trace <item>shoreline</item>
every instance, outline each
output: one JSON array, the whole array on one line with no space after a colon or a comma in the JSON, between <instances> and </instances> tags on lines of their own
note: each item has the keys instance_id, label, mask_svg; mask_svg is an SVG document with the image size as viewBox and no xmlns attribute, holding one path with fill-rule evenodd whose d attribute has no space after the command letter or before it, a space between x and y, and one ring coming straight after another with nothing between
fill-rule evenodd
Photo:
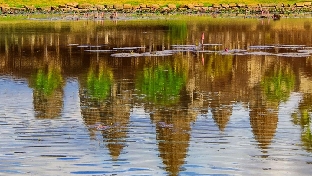
<instances>
[{"instance_id":1,"label":"shoreline","mask_svg":"<svg viewBox=\"0 0 312 176\"><path fill-rule=\"evenodd\" d=\"M102 19L109 14L109 18L114 19L119 18L114 14L130 14L140 16L145 16L150 14L155 15L171 15L175 14L180 15L210 15L213 17L221 16L242 17L271 18L276 19L294 17L312 17L312 6L311 2L306 2L302 3L296 3L292 5L276 4L266 4L248 5L236 3L226 4L221 4L206 6L203 4L193 4L181 5L178 7L174 4L169 4L165 6L161 6L157 4L146 5L146 4L135 5L127 4L103 5L69 3L55 7L45 7L45 8L30 6L24 6L20 8L14 7L10 7L5 4L0 4L0 16L5 16L24 15L28 16L33 15L64 15L73 16L73 18L93 18Z\"/></svg>"}]
</instances>

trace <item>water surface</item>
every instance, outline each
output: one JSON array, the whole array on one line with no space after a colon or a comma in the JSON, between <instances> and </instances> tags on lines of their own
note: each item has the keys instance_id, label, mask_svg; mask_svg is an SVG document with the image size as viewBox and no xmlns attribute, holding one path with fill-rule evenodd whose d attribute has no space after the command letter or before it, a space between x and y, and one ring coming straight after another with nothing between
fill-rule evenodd
<instances>
[{"instance_id":1,"label":"water surface","mask_svg":"<svg viewBox=\"0 0 312 176\"><path fill-rule=\"evenodd\" d=\"M312 44L311 19L283 19L276 21L268 19L249 19L197 17L192 16L177 20L160 19L146 20L90 21L41 21L35 20L15 22L1 22L0 31L0 135L0 175L6 175L309 175L311 171L312 157L311 116L312 94Z\"/></svg>"}]
</instances>

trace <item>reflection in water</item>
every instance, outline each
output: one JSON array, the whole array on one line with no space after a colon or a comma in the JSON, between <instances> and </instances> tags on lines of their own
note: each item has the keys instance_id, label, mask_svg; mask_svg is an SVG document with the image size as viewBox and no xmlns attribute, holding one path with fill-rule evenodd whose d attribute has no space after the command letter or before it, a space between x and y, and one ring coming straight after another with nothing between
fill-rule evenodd
<instances>
[{"instance_id":1,"label":"reflection in water","mask_svg":"<svg viewBox=\"0 0 312 176\"><path fill-rule=\"evenodd\" d=\"M188 70L189 70L187 62L183 61L184 58L177 57L173 60L167 61L159 59L154 59L159 62L154 65L150 64L145 66L142 72L138 73L138 78L136 82L136 87L141 95L146 96L145 101L153 104L144 106L151 114L152 121L156 126L156 137L158 144L159 152L165 166L165 170L171 175L179 175L179 173L186 157L190 138L191 122L195 121L196 117L196 112L181 109L188 109L188 107L175 107L180 105L182 106L189 103L189 98L181 96L186 84Z\"/></svg>"},{"instance_id":2,"label":"reflection in water","mask_svg":"<svg viewBox=\"0 0 312 176\"><path fill-rule=\"evenodd\" d=\"M131 147L139 143L141 150L148 150L154 158L149 160L151 165L145 166L147 175L155 175L152 165L171 175L179 175L194 169L194 175L201 173L207 174L206 166L230 163L236 163L252 170L263 172L266 164L275 165L280 162L272 163L271 157L278 152L281 145L285 152L291 151L294 156L284 155L283 165L286 161L302 161L298 164L302 169L293 169L306 172L306 165L311 155L311 84L312 80L311 61L312 33L306 30L310 20L288 21L283 19L266 23L252 19L221 19L199 18L198 21L186 18L185 20L125 21L99 23L95 21L63 22L45 22L28 25L18 23L1 25L0 46L0 85L10 87L6 77L12 77L17 83L19 79L29 80L29 85L33 90L33 109L18 103L20 110L35 111L35 117L56 122L56 131L63 136L64 124L72 123L72 119L81 120L83 125L70 128L74 133L80 130L79 138L87 149L90 141L97 141L101 143L93 154L79 150L79 156L89 156L100 161L89 164L98 166L103 164L103 155L101 147L108 150L110 161L122 172L142 171L140 163L132 158L145 158L144 154ZM72 100L64 98L65 94L70 94L75 91L65 89L64 79L77 79L79 98L79 113L68 115L64 106L70 104ZM296 110L292 115L279 114L281 104L290 101L293 92L298 92L304 97ZM129 58L111 57L111 53L118 53L115 48L122 48L136 47L143 50L134 52L149 52L154 54L146 56L135 57L132 50L122 51L130 54ZM299 127L302 133L300 140L295 137L295 128L279 127L281 121L291 121ZM1 103L0 116L22 116L26 113L16 115L16 110L9 109ZM200 150L212 159L199 160L188 153L193 150ZM217 144L218 152L212 156L211 152L217 145L212 143L221 131L226 142ZM30 136L31 140L25 140L21 144L17 139L13 145L26 145L31 151L36 136ZM266 152L259 166L259 160L251 159L249 153ZM220 174L236 175L236 168L230 171L224 169L214 170ZM224 153L229 154L244 153L246 157L242 159L226 157ZM4 135L10 133L14 137L24 133L15 132L21 129L6 130ZM207 127L202 128L194 123L203 117ZM196 45L201 38L202 32L205 32L204 43L201 49ZM4 128L10 127L10 118L0 122ZM6 89L0 89L5 102L13 97L6 96ZM56 144L70 143L70 138L62 138ZM173 46L181 43L189 46L179 50ZM116 174L110 167L103 166L111 172L98 172L105 174ZM158 51L168 52L171 56L157 55ZM207 129L216 129L210 133L211 138L201 134L207 134ZM145 112L136 114L132 111L137 108ZM287 136L287 142L278 139L283 135ZM154 135L155 139L145 138L146 134ZM20 161L23 157L16 156L20 151L12 156ZM55 149L56 153L63 153L65 149ZM295 144L302 141L302 150ZM82 137L86 130L88 134L87 139ZM138 141L136 136L142 136L144 140ZM258 142L256 147L252 146L254 139ZM253 133L252 139L248 136L248 132ZM33 122L35 125L41 121L37 119ZM241 109L237 109L237 104L241 104ZM18 83L11 88L17 89ZM235 140L241 140L239 146ZM245 113L248 119L241 115ZM197 137L194 143L193 135Z\"/></svg>"},{"instance_id":3,"label":"reflection in water","mask_svg":"<svg viewBox=\"0 0 312 176\"><path fill-rule=\"evenodd\" d=\"M174 63L170 66L169 63L163 64L153 65L145 67L142 73L138 77L137 81L136 86L142 95L146 96L146 100L152 103L164 105L170 105L174 104L178 102L180 97L179 96L186 81L186 74L185 69L182 64L178 62L178 59L175 59Z\"/></svg>"},{"instance_id":4,"label":"reflection in water","mask_svg":"<svg viewBox=\"0 0 312 176\"><path fill-rule=\"evenodd\" d=\"M221 131L225 131L224 130L232 114L232 106L231 97L232 95L227 93L231 84L232 72L233 56L227 55L223 56L215 54L211 54L208 58L204 67L203 73L207 75L208 80L208 84L211 86L210 91L213 93L210 96L212 100L209 106L210 106L215 123L216 123Z\"/></svg>"},{"instance_id":5,"label":"reflection in water","mask_svg":"<svg viewBox=\"0 0 312 176\"><path fill-rule=\"evenodd\" d=\"M184 43L184 42L187 37L187 23L184 21L170 21L168 27L169 25L169 31L168 35L173 43ZM197 44L196 42L195 44Z\"/></svg>"},{"instance_id":6,"label":"reflection in water","mask_svg":"<svg viewBox=\"0 0 312 176\"><path fill-rule=\"evenodd\" d=\"M55 67L51 65L52 66L48 66L47 73L43 72L45 71L41 69L39 69L36 75L32 76L30 85L34 90L33 96L34 100L34 108L36 112L36 116L39 118L52 118L59 117L60 115L62 110L63 100L62 101L63 95L62 84L63 81L61 73L60 68L55 68Z\"/></svg>"},{"instance_id":7,"label":"reflection in water","mask_svg":"<svg viewBox=\"0 0 312 176\"><path fill-rule=\"evenodd\" d=\"M179 171L183 169L182 168L188 150L190 139L191 123L195 121L196 117L196 114L185 111L177 110L173 111L163 110L155 110L157 111L151 115L152 120L156 125L156 137L158 144L159 152L165 166L166 171L171 175L179 175Z\"/></svg>"},{"instance_id":8,"label":"reflection in water","mask_svg":"<svg viewBox=\"0 0 312 176\"><path fill-rule=\"evenodd\" d=\"M122 93L117 89L118 85L122 84L122 82L114 82L112 72L110 68L106 66L106 62L95 63L93 62L90 69L87 74L87 83L82 83L80 90L82 91L80 95L82 113L83 118L85 123L89 129L90 135L93 139L96 139L96 132L100 130L104 140L103 142L109 150L112 159L116 161L125 146L125 143L127 135L127 127L129 122L130 108L130 94L124 89Z\"/></svg>"},{"instance_id":9,"label":"reflection in water","mask_svg":"<svg viewBox=\"0 0 312 176\"><path fill-rule=\"evenodd\" d=\"M262 82L262 86L264 90L266 97L269 101L273 101L277 102L281 101L285 101L289 98L290 94L293 90L295 85L295 78L294 74L291 69L290 66L285 64L285 68L281 68L281 65L272 65L267 72L268 72L264 77Z\"/></svg>"},{"instance_id":10,"label":"reflection in water","mask_svg":"<svg viewBox=\"0 0 312 176\"><path fill-rule=\"evenodd\" d=\"M232 114L232 110L231 106L227 106L224 104L218 101L214 101L214 102L211 106L212 110L213 118L216 124L218 125L219 129L219 130L224 131L225 128L227 124L230 119L230 117ZM215 105L218 104L218 106Z\"/></svg>"},{"instance_id":11,"label":"reflection in water","mask_svg":"<svg viewBox=\"0 0 312 176\"><path fill-rule=\"evenodd\" d=\"M251 125L255 138L259 143L259 145L263 150L267 150L275 134L277 126L278 120L277 112L276 111L276 104L270 105L265 102L258 101L260 102L255 102L250 104L250 121Z\"/></svg>"},{"instance_id":12,"label":"reflection in water","mask_svg":"<svg viewBox=\"0 0 312 176\"><path fill-rule=\"evenodd\" d=\"M98 71L91 69L90 70L87 77L87 93L90 97L95 98L102 101L106 99L110 92L110 90L112 82L112 75L113 77L111 70L102 66L101 65Z\"/></svg>"},{"instance_id":13,"label":"reflection in water","mask_svg":"<svg viewBox=\"0 0 312 176\"><path fill-rule=\"evenodd\" d=\"M215 54L211 54L206 61L207 62L204 67L205 70L204 70L208 77L210 77L211 80L217 80L216 83L222 82L223 85L225 85L229 84L228 79L231 79L232 68L233 60L233 56L231 55L226 55L224 56Z\"/></svg>"},{"instance_id":14,"label":"reflection in water","mask_svg":"<svg viewBox=\"0 0 312 176\"><path fill-rule=\"evenodd\" d=\"M294 90L295 79L294 75L289 66L286 63L282 69L280 64L274 64L268 70L263 77L263 81L261 83L261 87L255 87L255 94L250 104L250 120L253 131L256 139L259 143L259 146L263 149L267 149L271 142L275 134L277 126L278 120L278 107L280 102L285 101L289 98L290 94ZM259 92L264 92L263 94L259 94Z\"/></svg>"},{"instance_id":15,"label":"reflection in water","mask_svg":"<svg viewBox=\"0 0 312 176\"><path fill-rule=\"evenodd\" d=\"M312 105L312 97L310 93L308 94L304 94L303 99L300 103L299 105L298 112L297 112L293 114L292 113L293 123L300 126L302 131L301 138L303 145L303 147L307 150L311 152L312 150L312 129L311 125L312 121L311 119Z\"/></svg>"}]
</instances>

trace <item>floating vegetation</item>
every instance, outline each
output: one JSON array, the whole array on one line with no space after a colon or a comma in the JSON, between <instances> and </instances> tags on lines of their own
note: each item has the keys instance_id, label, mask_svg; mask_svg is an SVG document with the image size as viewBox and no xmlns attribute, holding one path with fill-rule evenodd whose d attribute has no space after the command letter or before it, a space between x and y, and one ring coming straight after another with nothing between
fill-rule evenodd
<instances>
[{"instance_id":1,"label":"floating vegetation","mask_svg":"<svg viewBox=\"0 0 312 176\"><path fill-rule=\"evenodd\" d=\"M193 51L201 49L201 47L200 47L193 45L195 46L177 46L173 47L173 50L178 51Z\"/></svg>"},{"instance_id":2,"label":"floating vegetation","mask_svg":"<svg viewBox=\"0 0 312 176\"><path fill-rule=\"evenodd\" d=\"M255 45L257 46L249 46L250 49L260 49L258 50L267 49L272 49L276 46L270 45L257 45L259 46Z\"/></svg>"},{"instance_id":3,"label":"floating vegetation","mask_svg":"<svg viewBox=\"0 0 312 176\"><path fill-rule=\"evenodd\" d=\"M204 53L216 53L216 51L208 50L198 50L193 52Z\"/></svg>"},{"instance_id":4,"label":"floating vegetation","mask_svg":"<svg viewBox=\"0 0 312 176\"><path fill-rule=\"evenodd\" d=\"M99 48L104 46L102 45L79 45L76 47L83 48Z\"/></svg>"},{"instance_id":5,"label":"floating vegetation","mask_svg":"<svg viewBox=\"0 0 312 176\"><path fill-rule=\"evenodd\" d=\"M163 51L155 51L151 52L137 53L132 53L134 52L128 53L116 53L110 55L113 57L134 57L149 56L170 56L174 54L175 52L171 50L167 50Z\"/></svg>"},{"instance_id":6,"label":"floating vegetation","mask_svg":"<svg viewBox=\"0 0 312 176\"><path fill-rule=\"evenodd\" d=\"M147 53L143 53L142 56L169 56L173 54L159 54Z\"/></svg>"},{"instance_id":7,"label":"floating vegetation","mask_svg":"<svg viewBox=\"0 0 312 176\"><path fill-rule=\"evenodd\" d=\"M68 44L68 46L78 46L80 44Z\"/></svg>"},{"instance_id":8,"label":"floating vegetation","mask_svg":"<svg viewBox=\"0 0 312 176\"><path fill-rule=\"evenodd\" d=\"M223 51L219 51L220 54L225 55L245 55L245 52L247 52L247 50L239 49L235 49L227 50L227 49Z\"/></svg>"},{"instance_id":9,"label":"floating vegetation","mask_svg":"<svg viewBox=\"0 0 312 176\"><path fill-rule=\"evenodd\" d=\"M276 56L285 57L307 57L311 56L307 53L279 53L277 54L276 55Z\"/></svg>"},{"instance_id":10,"label":"floating vegetation","mask_svg":"<svg viewBox=\"0 0 312 176\"><path fill-rule=\"evenodd\" d=\"M222 44L203 44L203 46L222 46Z\"/></svg>"},{"instance_id":11,"label":"floating vegetation","mask_svg":"<svg viewBox=\"0 0 312 176\"><path fill-rule=\"evenodd\" d=\"M80 45L76 43L71 43L73 44L68 44L68 46L77 46L79 48L99 48L105 46L103 45L92 45L86 44Z\"/></svg>"},{"instance_id":12,"label":"floating vegetation","mask_svg":"<svg viewBox=\"0 0 312 176\"><path fill-rule=\"evenodd\" d=\"M231 49L233 50L228 50L228 52L238 53L247 52L247 50L241 49Z\"/></svg>"},{"instance_id":13,"label":"floating vegetation","mask_svg":"<svg viewBox=\"0 0 312 176\"><path fill-rule=\"evenodd\" d=\"M173 50L172 50L165 50L161 51L164 53L173 54L177 52Z\"/></svg>"},{"instance_id":14,"label":"floating vegetation","mask_svg":"<svg viewBox=\"0 0 312 176\"><path fill-rule=\"evenodd\" d=\"M117 51L115 50L84 50L87 52L92 52L101 53L99 52L104 53L109 53Z\"/></svg>"},{"instance_id":15,"label":"floating vegetation","mask_svg":"<svg viewBox=\"0 0 312 176\"><path fill-rule=\"evenodd\" d=\"M83 48L89 48L91 46L89 45L80 45L76 47Z\"/></svg>"},{"instance_id":16,"label":"floating vegetation","mask_svg":"<svg viewBox=\"0 0 312 176\"><path fill-rule=\"evenodd\" d=\"M175 52L184 52L195 51L197 50L193 50L183 49L174 49Z\"/></svg>"},{"instance_id":17,"label":"floating vegetation","mask_svg":"<svg viewBox=\"0 0 312 176\"><path fill-rule=\"evenodd\" d=\"M279 45L275 46L276 48L291 49L296 49L303 48L306 46L304 45Z\"/></svg>"},{"instance_id":18,"label":"floating vegetation","mask_svg":"<svg viewBox=\"0 0 312 176\"><path fill-rule=\"evenodd\" d=\"M183 48L196 47L196 45L171 45L171 47L178 48Z\"/></svg>"},{"instance_id":19,"label":"floating vegetation","mask_svg":"<svg viewBox=\"0 0 312 176\"><path fill-rule=\"evenodd\" d=\"M258 52L247 52L243 54L250 55L274 55L272 53L260 51Z\"/></svg>"},{"instance_id":20,"label":"floating vegetation","mask_svg":"<svg viewBox=\"0 0 312 176\"><path fill-rule=\"evenodd\" d=\"M117 48L112 48L115 50L132 50L143 49L146 47L121 47Z\"/></svg>"},{"instance_id":21,"label":"floating vegetation","mask_svg":"<svg viewBox=\"0 0 312 176\"><path fill-rule=\"evenodd\" d=\"M303 50L298 50L298 52L303 53L307 53L311 54L312 53L312 49L307 49Z\"/></svg>"},{"instance_id":22,"label":"floating vegetation","mask_svg":"<svg viewBox=\"0 0 312 176\"><path fill-rule=\"evenodd\" d=\"M174 54L174 52L171 52L167 50L168 51L160 51L148 52L142 53L142 56L170 56Z\"/></svg>"},{"instance_id":23,"label":"floating vegetation","mask_svg":"<svg viewBox=\"0 0 312 176\"><path fill-rule=\"evenodd\" d=\"M170 56L176 53L181 52L191 52L195 54L198 53L216 53L222 55L255 55L259 56L264 55L262 56L272 55L282 57L309 57L312 52L312 47L304 45L281 45L277 44L267 45L253 45L248 47L248 49L227 49L221 50L216 48L223 45L222 44L214 43L210 43L195 45L192 44L170 45L170 49L158 51L145 52L145 50L140 50L147 48L144 46L140 46L116 47L112 48L99 49L100 47L104 47L107 45L81 45L73 43L72 44L68 44L68 46L76 46L82 48L86 48L85 51L95 53L112 53L110 57L145 57ZM276 48L281 49L290 49L293 51L288 53L287 52L279 53L275 53L279 50L272 50ZM270 50L270 52L265 52L260 50ZM214 49L207 49L210 47L214 47Z\"/></svg>"},{"instance_id":24,"label":"floating vegetation","mask_svg":"<svg viewBox=\"0 0 312 176\"><path fill-rule=\"evenodd\" d=\"M143 55L139 53L138 53L115 53L110 55L113 57L139 57Z\"/></svg>"}]
</instances>

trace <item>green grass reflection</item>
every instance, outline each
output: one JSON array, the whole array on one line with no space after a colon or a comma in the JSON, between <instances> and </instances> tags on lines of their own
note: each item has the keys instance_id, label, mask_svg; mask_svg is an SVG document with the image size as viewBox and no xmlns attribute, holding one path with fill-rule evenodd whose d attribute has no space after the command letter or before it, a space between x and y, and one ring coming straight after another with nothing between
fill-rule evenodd
<instances>
[{"instance_id":1,"label":"green grass reflection","mask_svg":"<svg viewBox=\"0 0 312 176\"><path fill-rule=\"evenodd\" d=\"M185 21L181 21L179 20L177 21L172 21L168 24L169 28L169 33L171 41L175 43L181 41L185 41L187 37L187 23Z\"/></svg>"},{"instance_id":2,"label":"green grass reflection","mask_svg":"<svg viewBox=\"0 0 312 176\"><path fill-rule=\"evenodd\" d=\"M113 74L111 70L110 69L106 69L102 68L98 70L100 71L95 71L94 69L90 69L88 73L87 80L87 85L88 93L91 98L96 98L94 99L102 100L106 99L109 94L113 79Z\"/></svg>"},{"instance_id":3,"label":"green grass reflection","mask_svg":"<svg viewBox=\"0 0 312 176\"><path fill-rule=\"evenodd\" d=\"M276 102L285 101L289 98L291 92L294 88L295 82L295 76L293 72L289 69L282 69L281 67L277 67L273 66L274 68L269 70L265 76L263 78L262 83L261 81L262 87L267 98L267 100Z\"/></svg>"},{"instance_id":4,"label":"green grass reflection","mask_svg":"<svg viewBox=\"0 0 312 176\"><path fill-rule=\"evenodd\" d=\"M48 96L52 94L57 88L61 87L62 82L62 78L61 71L58 69L49 69L47 73L44 72L44 70L40 69L34 77L33 80L35 80L33 85L32 87L37 91L41 92L45 95Z\"/></svg>"},{"instance_id":5,"label":"green grass reflection","mask_svg":"<svg viewBox=\"0 0 312 176\"><path fill-rule=\"evenodd\" d=\"M145 95L146 100L156 104L165 105L171 105L179 101L179 94L186 82L187 77L185 72L181 69L172 67L168 64L162 64L157 66L149 67L144 68L143 72L139 75L136 83L136 87L140 92L141 94Z\"/></svg>"}]
</instances>

